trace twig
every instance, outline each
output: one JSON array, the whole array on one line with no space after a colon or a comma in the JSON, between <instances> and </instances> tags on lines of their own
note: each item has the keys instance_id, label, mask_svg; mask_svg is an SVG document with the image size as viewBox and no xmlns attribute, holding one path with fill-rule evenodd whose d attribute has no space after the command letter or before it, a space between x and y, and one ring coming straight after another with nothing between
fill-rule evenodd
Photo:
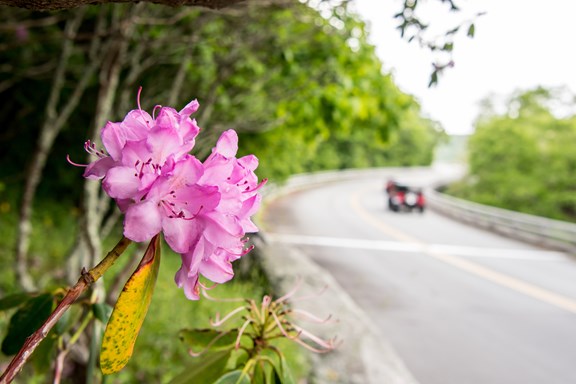
<instances>
[{"instance_id":1,"label":"twig","mask_svg":"<svg viewBox=\"0 0 576 384\"><path fill-rule=\"evenodd\" d=\"M5 384L10 383L19 372L42 340L46 337L52 328L61 317L86 289L100 278L108 268L110 268L132 241L123 237L98 265L88 271L83 270L77 283L68 291L66 295L40 328L27 338L24 344L20 350L14 357L3 374L0 378L0 384Z\"/></svg>"}]
</instances>

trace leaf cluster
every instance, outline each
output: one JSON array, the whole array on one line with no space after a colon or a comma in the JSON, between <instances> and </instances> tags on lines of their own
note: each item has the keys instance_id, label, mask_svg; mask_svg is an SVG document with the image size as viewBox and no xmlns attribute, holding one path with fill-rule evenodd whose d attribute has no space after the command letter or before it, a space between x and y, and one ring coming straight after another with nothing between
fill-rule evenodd
<instances>
[{"instance_id":1,"label":"leaf cluster","mask_svg":"<svg viewBox=\"0 0 576 384\"><path fill-rule=\"evenodd\" d=\"M94 321L106 324L113 308L103 303L94 303L87 299L82 299L74 304L59 320L43 341L32 357L32 364L28 366L21 376L30 378L54 368L50 362L69 354L89 325ZM1 345L1 350L4 355L9 356L15 355L25 343L26 339L41 327L48 318L65 293L62 289L55 289L50 291L27 293L16 293L3 297L0 301L0 311L10 315L9 323Z\"/></svg>"},{"instance_id":2,"label":"leaf cluster","mask_svg":"<svg viewBox=\"0 0 576 384\"><path fill-rule=\"evenodd\" d=\"M469 141L469 177L465 182L452 186L449 192L480 203L562 220L576 221L576 182L573 177L576 167L576 155L572 148L576 138L576 118L574 114L564 117L558 117L552 112L561 102L559 90L537 88L531 90L518 92L509 99L506 112L502 114L495 113L489 102L485 102L485 112L479 117L475 132ZM565 108L573 104L573 97Z\"/></svg>"},{"instance_id":3,"label":"leaf cluster","mask_svg":"<svg viewBox=\"0 0 576 384\"><path fill-rule=\"evenodd\" d=\"M417 146L401 151L390 151L390 139L398 132L429 124L423 120L418 121L419 107L413 99L399 91L390 76L383 73L382 64L367 41L365 24L349 11L345 2L322 13L304 4L293 2L229 9L217 14L202 9L181 9L177 11L149 4L105 6L85 9L77 37L71 43L70 64L67 68L61 101L62 107L92 62L98 62L98 69L91 78L80 102L68 119L50 154L39 192L45 196L67 195L71 201L79 201L81 191L76 182L81 171L73 172L65 159L67 155L79 162L84 156L80 143L90 137L98 98L114 62L120 63L120 86L113 103L112 116L99 117L111 120L121 119L125 112L136 107L135 96L138 86L143 85L142 107L150 110L155 103L179 107L192 98L198 98L201 105L197 118L204 130L197 144L197 156L204 157L222 130L233 128L240 132L241 152L254 153L260 158L262 175L275 180L297 172L331 168L360 167L401 163L426 163L427 159L415 160L413 155L432 142L424 140ZM53 72L58 67L57 56L66 37L64 27L67 20L77 15L73 12L36 13L6 8L4 28L0 28L0 54L8 64L0 68L0 96L5 101L0 108L0 122L4 127L0 139L0 179L17 187L26 176L24 164L28 163L42 122L48 112L43 109L52 86ZM395 158L407 155L410 159Z\"/></svg>"},{"instance_id":4,"label":"leaf cluster","mask_svg":"<svg viewBox=\"0 0 576 384\"><path fill-rule=\"evenodd\" d=\"M423 2L418 0L404 0L402 8L394 17L398 22L397 28L401 36L409 42L416 42L430 51L435 54L435 60L432 64L433 68L428 86L431 87L437 84L440 76L447 68L450 68L454 66L453 54L456 36L464 30L467 37L473 38L476 30L475 21L485 13L479 12L470 19L462 20L452 27L445 28L443 32L435 36L431 36L427 33L430 26L430 22L424 20L418 12ZM448 12L456 14L462 10L455 0L439 0L442 4L446 5Z\"/></svg>"}]
</instances>

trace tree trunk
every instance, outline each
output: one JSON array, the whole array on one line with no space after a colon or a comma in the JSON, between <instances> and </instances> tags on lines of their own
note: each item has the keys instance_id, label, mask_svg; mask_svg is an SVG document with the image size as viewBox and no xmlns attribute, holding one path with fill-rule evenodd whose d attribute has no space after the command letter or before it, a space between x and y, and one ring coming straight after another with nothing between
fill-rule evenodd
<instances>
[{"instance_id":1,"label":"tree trunk","mask_svg":"<svg viewBox=\"0 0 576 384\"><path fill-rule=\"evenodd\" d=\"M67 23L63 40L62 49L52 85L51 92L46 106L44 123L41 127L36 149L30 164L28 171L20 208L18 230L16 244L15 265L17 282L25 291L35 290L35 285L29 273L28 254L32 229L31 219L33 212L33 205L37 188L41 180L43 170L55 139L67 120L71 113L78 103L79 99L85 88L88 80L86 75L77 85L74 93L60 113L57 111L62 89L65 83L65 79L68 62L73 50L73 39L77 32L83 18L85 9L79 9Z\"/></svg>"},{"instance_id":2,"label":"tree trunk","mask_svg":"<svg viewBox=\"0 0 576 384\"><path fill-rule=\"evenodd\" d=\"M134 24L131 21L142 8L141 3L131 8L125 17L116 17L112 14L111 23L106 29L116 32L104 46L104 50L100 54L103 60L99 75L100 86L93 124L88 136L97 146L101 143L100 134L102 128L108 120L112 118L113 112L113 107L119 87L121 71L128 56L127 52ZM100 183L85 179L82 203L82 213L80 217L79 230L75 246L68 258L68 279L73 281L81 267L93 265L102 257L102 229L106 213L109 209L110 199L102 193ZM89 158L89 162L95 159ZM98 30L95 36L99 35Z\"/></svg>"},{"instance_id":3,"label":"tree trunk","mask_svg":"<svg viewBox=\"0 0 576 384\"><path fill-rule=\"evenodd\" d=\"M0 0L0 5L5 5L39 11L48 11L70 9L85 5L113 3L137 3L141 0ZM199 6L213 9L217 9L230 6L241 3L245 0L144 0L143 2L155 3L174 7L179 6Z\"/></svg>"}]
</instances>

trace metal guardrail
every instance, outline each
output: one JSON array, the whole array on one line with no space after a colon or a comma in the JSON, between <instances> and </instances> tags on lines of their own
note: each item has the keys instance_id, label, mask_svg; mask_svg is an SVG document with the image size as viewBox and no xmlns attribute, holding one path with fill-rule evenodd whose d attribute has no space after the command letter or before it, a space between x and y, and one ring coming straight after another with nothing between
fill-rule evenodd
<instances>
[{"instance_id":1,"label":"metal guardrail","mask_svg":"<svg viewBox=\"0 0 576 384\"><path fill-rule=\"evenodd\" d=\"M297 174L290 176L285 182L279 185L269 183L264 187L263 196L267 199L272 200L279 196L305 189L312 188L316 186L333 182L347 181L352 180L370 178L382 180L383 186L385 180L401 173L406 174L412 172L417 172L429 169L429 167L389 167L385 168L349 169L337 171L327 171Z\"/></svg>"},{"instance_id":2,"label":"metal guardrail","mask_svg":"<svg viewBox=\"0 0 576 384\"><path fill-rule=\"evenodd\" d=\"M453 197L431 189L427 193L427 202L430 208L441 213L460 221L491 230L498 233L544 247L560 250L576 254L576 224L536 216L479 204Z\"/></svg>"}]
</instances>

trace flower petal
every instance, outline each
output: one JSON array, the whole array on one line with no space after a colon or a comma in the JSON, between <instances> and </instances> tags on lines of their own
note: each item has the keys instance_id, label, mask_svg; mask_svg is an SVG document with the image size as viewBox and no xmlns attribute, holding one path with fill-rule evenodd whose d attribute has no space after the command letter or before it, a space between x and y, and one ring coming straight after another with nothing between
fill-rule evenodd
<instances>
[{"instance_id":1,"label":"flower petal","mask_svg":"<svg viewBox=\"0 0 576 384\"><path fill-rule=\"evenodd\" d=\"M238 138L237 134L234 130L230 129L222 133L220 137L217 142L216 146L213 151L215 150L218 153L228 158L232 158L236 155L238 148Z\"/></svg>"},{"instance_id":2,"label":"flower petal","mask_svg":"<svg viewBox=\"0 0 576 384\"><path fill-rule=\"evenodd\" d=\"M175 275L175 282L179 288L183 288L184 293L186 297L190 300L199 300L198 273L194 276L189 276L188 270L182 265Z\"/></svg>"},{"instance_id":3,"label":"flower petal","mask_svg":"<svg viewBox=\"0 0 576 384\"><path fill-rule=\"evenodd\" d=\"M259 163L259 161L257 157L253 155L248 155L238 159L238 162L249 171L253 171L258 167Z\"/></svg>"},{"instance_id":4,"label":"flower petal","mask_svg":"<svg viewBox=\"0 0 576 384\"><path fill-rule=\"evenodd\" d=\"M134 168L120 166L109 169L103 182L103 188L110 197L115 198L124 199L133 198L139 190L140 180L135 172Z\"/></svg>"},{"instance_id":5,"label":"flower petal","mask_svg":"<svg viewBox=\"0 0 576 384\"><path fill-rule=\"evenodd\" d=\"M185 253L189 251L194 243L197 242L202 233L203 228L202 223L198 220L186 220L179 218L172 218L164 217L162 220L162 227L165 239L171 249L178 253Z\"/></svg>"},{"instance_id":6,"label":"flower petal","mask_svg":"<svg viewBox=\"0 0 576 384\"><path fill-rule=\"evenodd\" d=\"M101 136L102 142L104 146L112 158L118 161L121 157L121 152L123 148L126 143L126 135L121 123L113 122L108 122L102 129Z\"/></svg>"},{"instance_id":7,"label":"flower petal","mask_svg":"<svg viewBox=\"0 0 576 384\"><path fill-rule=\"evenodd\" d=\"M159 233L162 228L161 216L156 202L148 200L134 205L127 209L124 222L124 235L128 238L136 242L141 242L149 240L154 236Z\"/></svg>"},{"instance_id":8,"label":"flower petal","mask_svg":"<svg viewBox=\"0 0 576 384\"><path fill-rule=\"evenodd\" d=\"M109 157L104 157L93 162L88 165L84 172L83 176L88 179L95 180L104 178L109 169L113 167L116 163L113 158Z\"/></svg>"},{"instance_id":9,"label":"flower petal","mask_svg":"<svg viewBox=\"0 0 576 384\"><path fill-rule=\"evenodd\" d=\"M176 130L172 126L167 128L156 128L150 131L147 140L147 145L152 155L152 159L155 164L162 166L168 157L173 154L180 153L182 144Z\"/></svg>"},{"instance_id":10,"label":"flower petal","mask_svg":"<svg viewBox=\"0 0 576 384\"><path fill-rule=\"evenodd\" d=\"M121 124L127 141L138 141L146 138L149 131L153 125L153 119L147 112L140 109L129 111L125 117Z\"/></svg>"},{"instance_id":11,"label":"flower petal","mask_svg":"<svg viewBox=\"0 0 576 384\"><path fill-rule=\"evenodd\" d=\"M166 129L175 128L179 125L180 117L178 113L174 108L168 107L162 107L158 113L155 122L158 128L162 129Z\"/></svg>"},{"instance_id":12,"label":"flower petal","mask_svg":"<svg viewBox=\"0 0 576 384\"><path fill-rule=\"evenodd\" d=\"M199 271L203 276L216 283L224 283L228 281L233 278L234 274L232 265L230 261L228 261L225 255L214 255L208 259L203 261L200 266Z\"/></svg>"},{"instance_id":13,"label":"flower petal","mask_svg":"<svg viewBox=\"0 0 576 384\"><path fill-rule=\"evenodd\" d=\"M184 118L187 118L197 111L199 107L199 103L196 98L190 102L180 111L180 115Z\"/></svg>"}]
</instances>

